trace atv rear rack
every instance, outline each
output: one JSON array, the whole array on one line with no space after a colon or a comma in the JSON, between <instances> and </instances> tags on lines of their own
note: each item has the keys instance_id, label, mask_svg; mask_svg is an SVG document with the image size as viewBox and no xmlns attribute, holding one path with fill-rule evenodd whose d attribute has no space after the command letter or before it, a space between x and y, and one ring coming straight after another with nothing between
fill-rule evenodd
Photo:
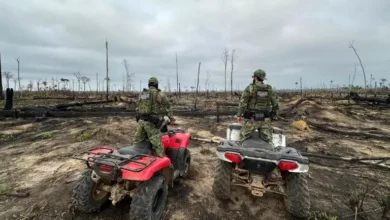
<instances>
[{"instance_id":1,"label":"atv rear rack","mask_svg":"<svg viewBox=\"0 0 390 220\"><path fill-rule=\"evenodd\" d=\"M100 176L106 176L111 178L109 179L116 179L119 170L124 170L134 172L141 172L152 164L156 161L156 157L150 155L144 154L140 154L129 156L125 156L113 154L115 149L110 148L103 147L99 148L94 148L97 149L105 149L110 151L106 153L98 152L92 152L94 149L88 151L83 152L71 158L75 159L85 161L88 168L93 170ZM134 169L124 167L122 166L131 162L143 165L142 167ZM112 167L112 170L108 172L104 171L104 172L100 171L100 165L106 165ZM138 160L144 157L150 157L149 162L142 162ZM86 154L91 154L99 157L88 156L86 159L81 156ZM93 167L91 167L90 163L93 163Z\"/></svg>"}]
</instances>

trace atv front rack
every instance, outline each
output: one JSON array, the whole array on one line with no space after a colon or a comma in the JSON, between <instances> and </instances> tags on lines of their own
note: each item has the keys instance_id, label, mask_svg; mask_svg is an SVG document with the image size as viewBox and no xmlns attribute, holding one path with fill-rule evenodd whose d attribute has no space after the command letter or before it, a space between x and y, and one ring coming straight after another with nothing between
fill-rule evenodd
<instances>
[{"instance_id":1,"label":"atv front rack","mask_svg":"<svg viewBox=\"0 0 390 220\"><path fill-rule=\"evenodd\" d=\"M100 147L102 148L97 148L87 151L81 153L71 158L75 159L85 161L88 168L95 170L96 174L100 176L109 178L112 180L116 180L118 176L120 170L124 170L134 172L140 172L144 170L156 161L156 157L149 155L145 154L129 155L123 155L115 154L114 149L105 147ZM122 167L129 163L134 163L142 165L143 167L131 169L133 168ZM110 171L101 171L100 168L103 164L112 168ZM106 153L100 152L92 152L97 149L101 149L110 150ZM150 161L146 162L139 161L144 157L148 157ZM87 153L87 158L81 157ZM93 164L91 167L91 163Z\"/></svg>"}]
</instances>

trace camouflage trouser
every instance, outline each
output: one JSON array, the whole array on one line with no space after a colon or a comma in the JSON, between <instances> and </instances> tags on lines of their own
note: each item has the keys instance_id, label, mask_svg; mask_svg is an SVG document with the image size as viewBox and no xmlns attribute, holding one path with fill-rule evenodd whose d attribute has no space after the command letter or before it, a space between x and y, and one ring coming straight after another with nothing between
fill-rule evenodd
<instances>
[{"instance_id":1,"label":"camouflage trouser","mask_svg":"<svg viewBox=\"0 0 390 220\"><path fill-rule=\"evenodd\" d=\"M156 156L163 157L164 155L164 149L161 141L161 137L160 130L152 123L147 121L139 120L137 130L135 136L135 140L134 138L135 143L142 141L148 138L149 140L152 144L155 151Z\"/></svg>"},{"instance_id":2,"label":"camouflage trouser","mask_svg":"<svg viewBox=\"0 0 390 220\"><path fill-rule=\"evenodd\" d=\"M260 137L267 142L274 148L275 147L272 141L272 130L271 121L268 117L263 121L245 120L241 129L240 136L240 140L244 140L250 137L253 131L257 130L258 129Z\"/></svg>"}]
</instances>

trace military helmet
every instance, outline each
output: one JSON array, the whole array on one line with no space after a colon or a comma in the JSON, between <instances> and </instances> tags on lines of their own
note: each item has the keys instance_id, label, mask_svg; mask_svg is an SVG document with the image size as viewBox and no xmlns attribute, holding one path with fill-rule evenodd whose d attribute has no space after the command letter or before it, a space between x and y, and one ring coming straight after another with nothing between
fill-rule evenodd
<instances>
[{"instance_id":1,"label":"military helmet","mask_svg":"<svg viewBox=\"0 0 390 220\"><path fill-rule=\"evenodd\" d=\"M151 77L148 82L150 83L148 84L158 85L158 79L154 77Z\"/></svg>"},{"instance_id":2,"label":"military helmet","mask_svg":"<svg viewBox=\"0 0 390 220\"><path fill-rule=\"evenodd\" d=\"M266 74L264 70L260 69L259 69L254 72L254 76L256 76L261 80L265 80L266 78Z\"/></svg>"}]
</instances>

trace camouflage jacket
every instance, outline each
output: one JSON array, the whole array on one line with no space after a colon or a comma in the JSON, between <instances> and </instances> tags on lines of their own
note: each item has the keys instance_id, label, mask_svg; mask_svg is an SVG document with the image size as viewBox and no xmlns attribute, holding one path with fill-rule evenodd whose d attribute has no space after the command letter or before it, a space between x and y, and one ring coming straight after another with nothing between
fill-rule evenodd
<instances>
[{"instance_id":1,"label":"camouflage jacket","mask_svg":"<svg viewBox=\"0 0 390 220\"><path fill-rule=\"evenodd\" d=\"M276 112L279 108L278 97L276 93L275 93L270 85L264 84L260 82L256 82L247 86L242 94L239 105L238 116L241 118L246 110L271 112L272 111Z\"/></svg>"},{"instance_id":2,"label":"camouflage jacket","mask_svg":"<svg viewBox=\"0 0 390 220\"><path fill-rule=\"evenodd\" d=\"M137 113L144 114L157 115L161 116L163 115L167 115L172 121L173 119L173 115L171 107L168 99L166 95L160 90L152 86L148 89L150 90L145 90L140 93L138 100L138 105L136 109Z\"/></svg>"}]
</instances>

